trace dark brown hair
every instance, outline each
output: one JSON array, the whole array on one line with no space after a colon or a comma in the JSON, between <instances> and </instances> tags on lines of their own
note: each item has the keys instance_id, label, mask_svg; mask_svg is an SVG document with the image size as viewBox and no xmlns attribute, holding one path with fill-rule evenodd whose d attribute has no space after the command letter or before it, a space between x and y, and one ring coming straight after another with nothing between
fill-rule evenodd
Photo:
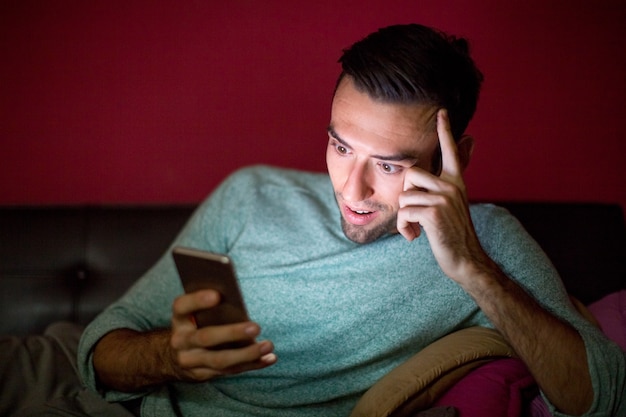
<instances>
[{"instance_id":1,"label":"dark brown hair","mask_svg":"<svg viewBox=\"0 0 626 417\"><path fill-rule=\"evenodd\" d=\"M474 114L483 78L469 54L469 46L467 40L447 35L435 29L416 24L390 26L380 29L344 50L339 61L343 67L337 85L346 74L352 77L358 89L366 92L374 99L395 103L414 103L434 105L448 110L452 132L456 140L460 138Z\"/></svg>"}]
</instances>

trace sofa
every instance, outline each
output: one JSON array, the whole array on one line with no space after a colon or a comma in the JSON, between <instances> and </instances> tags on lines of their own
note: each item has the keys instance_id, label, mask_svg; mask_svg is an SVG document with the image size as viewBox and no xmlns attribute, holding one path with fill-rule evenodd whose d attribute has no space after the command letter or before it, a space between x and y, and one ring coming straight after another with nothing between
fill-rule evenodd
<instances>
[{"instance_id":1,"label":"sofa","mask_svg":"<svg viewBox=\"0 0 626 417\"><path fill-rule=\"evenodd\" d=\"M62 321L84 325L117 298L161 256L167 253L168 247L194 210L195 205L145 205L129 206L0 207L0 335L27 336L41 334L50 324ZM584 306L594 305L617 293L626 294L626 229L623 210L619 205L593 203L499 202L515 215L543 248L557 268L569 293ZM472 368L498 357L515 357L514 353L499 338L487 350L487 357L480 355L482 361L473 363ZM473 335L468 332L457 336L453 354L459 354L457 346L465 346ZM452 379L439 390L443 392L459 380L460 376ZM375 415L412 415L386 411ZM413 370L430 364L421 362L413 365ZM432 404L435 398L428 392L427 404ZM366 415L371 416L370 407L365 404ZM380 402L378 395L369 401ZM480 338L498 336L481 334ZM621 330L626 330L620 322Z\"/></svg>"},{"instance_id":2,"label":"sofa","mask_svg":"<svg viewBox=\"0 0 626 417\"><path fill-rule=\"evenodd\" d=\"M108 206L0 207L0 334L26 335L40 333L50 324L58 320L86 324L107 305L117 298L161 256L194 210L193 205L154 206Z\"/></svg>"},{"instance_id":3,"label":"sofa","mask_svg":"<svg viewBox=\"0 0 626 417\"><path fill-rule=\"evenodd\" d=\"M107 305L117 298L161 256L194 210L194 205L142 206L0 207L0 334L24 335L42 332L50 323L62 320L85 324ZM510 210L540 244L555 264L570 294L587 305L615 291L626 288L626 233L622 208L618 205L591 203L504 202L499 204Z\"/></svg>"}]
</instances>

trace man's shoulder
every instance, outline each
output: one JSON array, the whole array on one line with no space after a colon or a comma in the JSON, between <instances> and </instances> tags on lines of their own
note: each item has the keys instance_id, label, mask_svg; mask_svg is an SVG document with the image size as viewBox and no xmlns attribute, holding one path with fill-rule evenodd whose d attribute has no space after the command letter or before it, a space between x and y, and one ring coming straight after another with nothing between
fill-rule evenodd
<instances>
[{"instance_id":1,"label":"man's shoulder","mask_svg":"<svg viewBox=\"0 0 626 417\"><path fill-rule=\"evenodd\" d=\"M486 203L480 202L482 203L474 203L470 204L470 211L473 216L483 216L490 217L488 216L510 215L506 209L502 207L492 203Z\"/></svg>"},{"instance_id":2,"label":"man's shoulder","mask_svg":"<svg viewBox=\"0 0 626 417\"><path fill-rule=\"evenodd\" d=\"M256 188L256 189L269 186L290 187L296 187L310 189L321 187L326 187L329 183L329 178L327 173L305 171L266 165L255 165L237 169L226 181L240 186L246 186Z\"/></svg>"},{"instance_id":3,"label":"man's shoulder","mask_svg":"<svg viewBox=\"0 0 626 417\"><path fill-rule=\"evenodd\" d=\"M506 208L490 203L476 203L470 205L470 211L473 223L476 230L479 235L485 232L492 232L498 229L502 232L509 228L507 225L517 227L518 222L515 218Z\"/></svg>"}]
</instances>

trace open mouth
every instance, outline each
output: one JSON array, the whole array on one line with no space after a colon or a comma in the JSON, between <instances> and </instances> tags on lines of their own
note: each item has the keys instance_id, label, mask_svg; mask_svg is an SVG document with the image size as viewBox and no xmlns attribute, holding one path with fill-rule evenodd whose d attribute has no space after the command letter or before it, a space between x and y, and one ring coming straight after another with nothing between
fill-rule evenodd
<instances>
[{"instance_id":1,"label":"open mouth","mask_svg":"<svg viewBox=\"0 0 626 417\"><path fill-rule=\"evenodd\" d=\"M348 223L361 226L369 223L374 220L377 216L377 211L364 210L358 209L353 209L346 205L343 210L344 218Z\"/></svg>"}]
</instances>

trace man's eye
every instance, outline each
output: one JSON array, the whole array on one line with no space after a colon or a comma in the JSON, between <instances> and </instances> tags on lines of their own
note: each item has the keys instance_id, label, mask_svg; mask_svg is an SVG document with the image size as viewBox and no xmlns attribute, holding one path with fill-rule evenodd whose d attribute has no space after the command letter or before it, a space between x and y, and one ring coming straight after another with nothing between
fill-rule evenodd
<instances>
[{"instance_id":1,"label":"man's eye","mask_svg":"<svg viewBox=\"0 0 626 417\"><path fill-rule=\"evenodd\" d=\"M338 153L344 155L348 153L348 152L347 148L341 145L335 145L335 147Z\"/></svg>"},{"instance_id":2,"label":"man's eye","mask_svg":"<svg viewBox=\"0 0 626 417\"><path fill-rule=\"evenodd\" d=\"M391 174L392 174L396 173L400 171L401 167L392 164L381 162L379 165L381 169L384 173Z\"/></svg>"}]
</instances>

